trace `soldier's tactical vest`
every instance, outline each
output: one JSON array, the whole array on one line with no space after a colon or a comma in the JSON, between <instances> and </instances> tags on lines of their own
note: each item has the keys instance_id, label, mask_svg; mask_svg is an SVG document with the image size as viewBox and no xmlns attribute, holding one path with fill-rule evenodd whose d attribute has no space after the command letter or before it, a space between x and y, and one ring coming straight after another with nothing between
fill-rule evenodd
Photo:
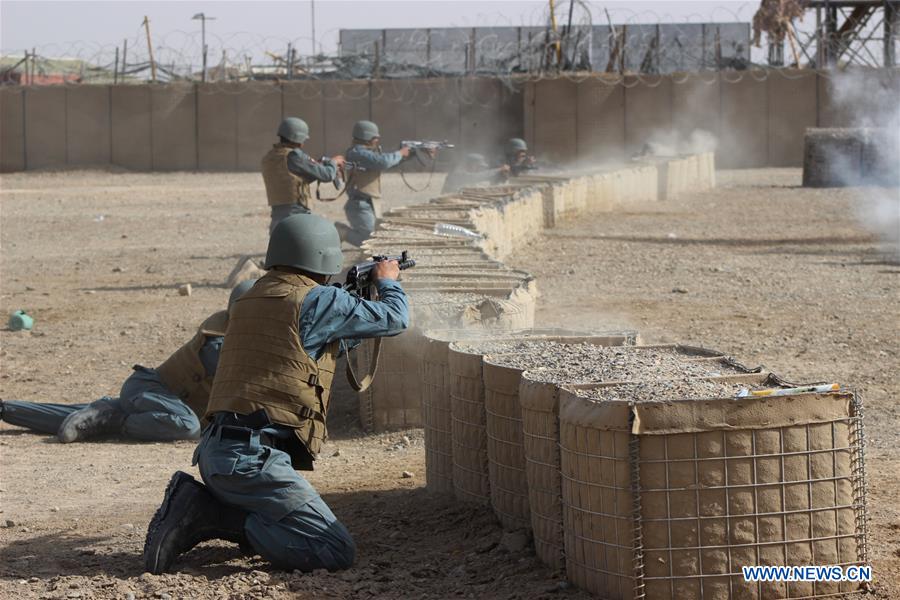
<instances>
[{"instance_id":1,"label":"soldier's tactical vest","mask_svg":"<svg viewBox=\"0 0 900 600\"><path fill-rule=\"evenodd\" d=\"M381 196L381 170L370 169L365 171L353 170L347 184L351 191L355 190L365 194L374 199L379 199Z\"/></svg>"},{"instance_id":2,"label":"soldier's tactical vest","mask_svg":"<svg viewBox=\"0 0 900 600\"><path fill-rule=\"evenodd\" d=\"M228 323L228 311L219 311L206 319L200 326L193 338L169 357L157 370L162 382L195 412L201 419L206 411L213 383L213 376L208 376L200 359L199 354L208 336L224 336Z\"/></svg>"},{"instance_id":3,"label":"soldier's tactical vest","mask_svg":"<svg viewBox=\"0 0 900 600\"><path fill-rule=\"evenodd\" d=\"M271 270L231 306L227 335L223 344L206 416L222 411L247 415L263 408L271 422L291 427L314 459L327 436L326 417L339 342L329 343L318 362L303 350L299 329L299 320L302 303L308 292L318 284L300 274Z\"/></svg>"},{"instance_id":4,"label":"soldier's tactical vest","mask_svg":"<svg viewBox=\"0 0 900 600\"><path fill-rule=\"evenodd\" d=\"M287 164L287 156L294 149L277 143L263 158L261 162L261 168L269 206L289 204L299 204L308 209L311 195L309 182L289 170Z\"/></svg>"}]
</instances>

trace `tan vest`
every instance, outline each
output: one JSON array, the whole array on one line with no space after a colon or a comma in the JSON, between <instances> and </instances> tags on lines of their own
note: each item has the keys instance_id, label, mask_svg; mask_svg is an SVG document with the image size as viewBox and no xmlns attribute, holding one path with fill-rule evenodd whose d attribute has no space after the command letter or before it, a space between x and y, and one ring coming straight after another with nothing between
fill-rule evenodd
<instances>
[{"instance_id":1,"label":"tan vest","mask_svg":"<svg viewBox=\"0 0 900 600\"><path fill-rule=\"evenodd\" d=\"M200 418L205 414L213 382L213 376L208 376L200 359L199 354L208 336L224 336L228 323L228 311L219 311L206 319L200 326L193 338L174 353L157 369L162 382L195 412Z\"/></svg>"},{"instance_id":2,"label":"tan vest","mask_svg":"<svg viewBox=\"0 0 900 600\"><path fill-rule=\"evenodd\" d=\"M373 199L379 199L381 196L381 170L370 169L364 171L352 170L347 182L348 191L358 191L369 196Z\"/></svg>"},{"instance_id":3,"label":"tan vest","mask_svg":"<svg viewBox=\"0 0 900 600\"><path fill-rule=\"evenodd\" d=\"M317 362L303 350L299 329L299 318L303 300L316 283L302 275L272 270L258 280L252 288L233 304L206 416L221 411L250 414L262 408L272 422L293 428L298 438L315 459L327 435L326 418L339 341L329 344Z\"/></svg>"},{"instance_id":4,"label":"tan vest","mask_svg":"<svg viewBox=\"0 0 900 600\"><path fill-rule=\"evenodd\" d=\"M294 149L277 143L263 158L261 162L261 168L269 206L292 204L299 204L308 209L311 195L309 182L291 172L287 166L287 155Z\"/></svg>"}]
</instances>

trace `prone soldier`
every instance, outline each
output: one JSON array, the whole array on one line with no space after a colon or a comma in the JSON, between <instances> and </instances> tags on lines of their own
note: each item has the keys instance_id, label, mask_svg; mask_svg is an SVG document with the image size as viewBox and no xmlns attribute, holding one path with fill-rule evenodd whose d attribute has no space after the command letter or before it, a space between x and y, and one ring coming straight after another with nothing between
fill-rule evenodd
<instances>
[{"instance_id":1,"label":"prone soldier","mask_svg":"<svg viewBox=\"0 0 900 600\"><path fill-rule=\"evenodd\" d=\"M309 138L309 128L306 122L296 117L289 117L282 121L278 129L279 142L272 147L262 159L261 166L268 201L271 211L270 235L279 221L293 214L310 212L311 191L310 184L315 181L331 182L337 179L344 162L343 157L339 155L323 158L321 162L315 160L303 151L303 145Z\"/></svg>"},{"instance_id":2,"label":"prone soldier","mask_svg":"<svg viewBox=\"0 0 900 600\"><path fill-rule=\"evenodd\" d=\"M300 214L281 220L270 237L266 258L267 273L233 307L206 416L211 421L193 455L204 483L180 471L173 474L161 505L149 525L144 551L145 570L156 574L168 571L177 557L203 540L222 539L249 547L280 569L305 571L346 569L354 562L355 544L345 526L339 521L309 482L294 469L310 470L327 436L326 422L331 384L339 351L350 340L397 335L408 326L408 300L397 280L401 268L396 260L380 260L371 269L380 300L371 302L327 283L342 267L341 241L334 225L320 216Z\"/></svg>"},{"instance_id":3,"label":"prone soldier","mask_svg":"<svg viewBox=\"0 0 900 600\"><path fill-rule=\"evenodd\" d=\"M156 369L135 365L133 373L124 382L118 397L107 396L88 404L41 403L20 401L0 401L0 417L4 422L43 433L56 434L61 443L83 441L106 434L118 434L126 438L153 441L166 441L198 438L201 430L200 418L205 412L228 320L229 311L223 310L213 314L203 321L193 338L181 347ZM255 280L248 280L235 287L229 296L229 308L244 293L251 288Z\"/></svg>"}]
</instances>

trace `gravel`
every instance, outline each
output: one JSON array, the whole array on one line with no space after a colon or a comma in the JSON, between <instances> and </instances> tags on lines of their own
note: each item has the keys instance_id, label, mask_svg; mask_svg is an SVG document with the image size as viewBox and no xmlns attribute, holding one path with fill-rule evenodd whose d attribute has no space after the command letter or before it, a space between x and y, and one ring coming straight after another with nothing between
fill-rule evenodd
<instances>
[{"instance_id":1,"label":"gravel","mask_svg":"<svg viewBox=\"0 0 900 600\"><path fill-rule=\"evenodd\" d=\"M602 401L661 402L680 399L713 398L727 398L736 396L743 389L756 389L760 386L737 383L727 383L698 379L681 379L644 381L575 391L577 396Z\"/></svg>"},{"instance_id":2,"label":"gravel","mask_svg":"<svg viewBox=\"0 0 900 600\"><path fill-rule=\"evenodd\" d=\"M555 383L567 383L661 379L670 379L674 377L704 377L742 373L738 368L715 361L698 361L675 349L662 349L613 346L601 346L585 343L568 344L561 342L542 340L517 340L513 341L493 341L461 344L459 348L472 353L486 354L489 363L528 371L528 379Z\"/></svg>"}]
</instances>

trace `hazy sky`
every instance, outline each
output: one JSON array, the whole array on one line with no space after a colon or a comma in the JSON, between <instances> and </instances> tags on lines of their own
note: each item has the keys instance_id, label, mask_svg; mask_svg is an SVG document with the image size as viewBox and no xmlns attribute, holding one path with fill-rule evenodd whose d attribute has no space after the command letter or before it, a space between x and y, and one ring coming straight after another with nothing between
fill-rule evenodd
<instances>
[{"instance_id":1,"label":"hazy sky","mask_svg":"<svg viewBox=\"0 0 900 600\"><path fill-rule=\"evenodd\" d=\"M0 45L6 54L37 46L41 56L76 56L89 59L94 55L106 55L127 37L131 53L146 51L146 41L141 23L145 14L149 17L155 47L168 49L170 54L189 57L198 56L200 22L190 18L201 11L217 20L207 22L207 41L212 56L218 55L223 47L231 54L261 55L265 50L280 51L291 40L303 55L311 51L311 5L309 1L259 2L130 1L124 0L114 2L1 0L0 5ZM537 25L546 23L547 1L443 1L315 0L316 34L319 50L327 53L336 51L338 30L342 28L433 27L507 25ZM604 9L608 9L614 22L656 22L749 21L759 3L717 0L710 2L682 2L671 1L587 2L596 24L607 23ZM557 0L559 19L567 18L568 0Z\"/></svg>"}]
</instances>

